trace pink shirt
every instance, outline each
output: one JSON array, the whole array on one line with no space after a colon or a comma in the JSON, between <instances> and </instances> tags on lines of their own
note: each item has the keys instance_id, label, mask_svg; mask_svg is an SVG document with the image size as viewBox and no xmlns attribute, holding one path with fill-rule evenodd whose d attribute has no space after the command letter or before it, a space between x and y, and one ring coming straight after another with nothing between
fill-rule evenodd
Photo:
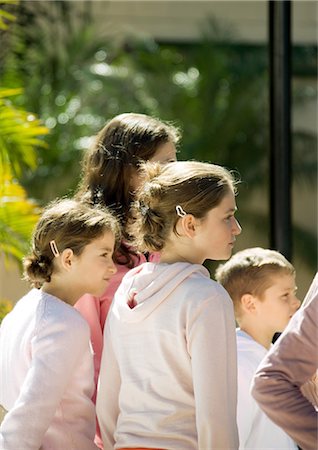
<instances>
[{"instance_id":1,"label":"pink shirt","mask_svg":"<svg viewBox=\"0 0 318 450\"><path fill-rule=\"evenodd\" d=\"M103 335L104 327L110 306L112 302L115 293L120 284L123 277L130 269L124 265L117 264L117 273L112 278L104 294L100 297L95 297L89 294L86 294L78 300L74 306L88 322L90 329L91 341L94 353L94 375L95 389L92 398L93 402L96 403L97 386L100 369L103 344ZM134 267L135 267L147 261L146 257L142 254L140 254L134 258ZM99 427L97 421L95 441L99 448L104 448L101 440ZM159 253L154 253L149 255L148 261L158 262L160 258Z\"/></svg>"},{"instance_id":2,"label":"pink shirt","mask_svg":"<svg viewBox=\"0 0 318 450\"><path fill-rule=\"evenodd\" d=\"M112 278L109 285L104 293L101 297L95 297L89 294L86 294L77 301L75 307L87 321L90 327L91 333L91 341L94 352L95 384L96 388L100 369L100 365L103 345L103 332L105 323L110 306L115 293L125 274L130 270L127 266L117 264L117 273ZM146 258L142 253L134 259L134 267L146 262ZM154 253L149 256L149 261L155 262L159 261L159 253ZM96 389L92 400L95 402L96 398Z\"/></svg>"}]
</instances>

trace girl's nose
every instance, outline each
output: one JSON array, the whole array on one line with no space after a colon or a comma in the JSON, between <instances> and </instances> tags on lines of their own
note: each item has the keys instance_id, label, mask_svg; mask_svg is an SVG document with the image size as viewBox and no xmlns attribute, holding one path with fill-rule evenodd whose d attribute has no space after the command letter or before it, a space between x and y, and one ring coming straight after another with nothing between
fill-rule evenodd
<instances>
[{"instance_id":1,"label":"girl's nose","mask_svg":"<svg viewBox=\"0 0 318 450\"><path fill-rule=\"evenodd\" d=\"M109 267L109 272L113 274L115 274L117 272L117 268L114 262L112 260Z\"/></svg>"},{"instance_id":2,"label":"girl's nose","mask_svg":"<svg viewBox=\"0 0 318 450\"><path fill-rule=\"evenodd\" d=\"M234 235L239 235L242 231L242 229L239 223L235 217L232 218L234 219L233 222L232 231Z\"/></svg>"}]
</instances>

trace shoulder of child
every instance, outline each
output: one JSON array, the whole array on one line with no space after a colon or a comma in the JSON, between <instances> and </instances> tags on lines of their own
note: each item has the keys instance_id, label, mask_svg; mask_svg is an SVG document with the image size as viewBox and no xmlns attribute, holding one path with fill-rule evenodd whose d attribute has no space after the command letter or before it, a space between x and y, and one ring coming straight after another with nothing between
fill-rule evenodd
<instances>
[{"instance_id":1,"label":"shoulder of child","mask_svg":"<svg viewBox=\"0 0 318 450\"><path fill-rule=\"evenodd\" d=\"M237 339L237 345L238 365L239 371L240 371L246 374L248 373L252 377L256 370L260 362L267 354L267 350L246 333L238 328L236 331Z\"/></svg>"},{"instance_id":2,"label":"shoulder of child","mask_svg":"<svg viewBox=\"0 0 318 450\"><path fill-rule=\"evenodd\" d=\"M51 333L55 335L73 342L77 345L81 343L86 343L90 337L90 332L89 325L80 313L73 307L54 297L47 294L43 293L42 297L42 301L39 305L38 316L36 327L38 333L45 334Z\"/></svg>"},{"instance_id":3,"label":"shoulder of child","mask_svg":"<svg viewBox=\"0 0 318 450\"><path fill-rule=\"evenodd\" d=\"M194 274L194 275L190 277L184 281L184 286L188 294L194 300L192 300L194 304L202 304L202 302L206 302L210 304L215 308L219 307L233 310L233 304L231 299L228 293L221 284L212 279L208 276L202 276Z\"/></svg>"}]
</instances>

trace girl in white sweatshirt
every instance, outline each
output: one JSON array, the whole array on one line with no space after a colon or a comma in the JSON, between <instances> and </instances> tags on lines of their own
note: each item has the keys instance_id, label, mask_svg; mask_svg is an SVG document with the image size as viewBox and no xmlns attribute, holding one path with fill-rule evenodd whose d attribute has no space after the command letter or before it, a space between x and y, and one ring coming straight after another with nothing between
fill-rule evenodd
<instances>
[{"instance_id":1,"label":"girl in white sweatshirt","mask_svg":"<svg viewBox=\"0 0 318 450\"><path fill-rule=\"evenodd\" d=\"M107 320L97 399L97 413L105 450L119 449L210 450L239 448L236 421L236 352L235 325L232 302L223 287L210 279L209 273L202 263L207 259L222 260L230 258L236 236L242 231L235 217L235 180L225 168L211 164L190 161L169 163L165 166L144 164L144 183L137 194L131 231L136 239L135 245L142 251L161 251L160 263L147 262L128 272L117 291Z\"/></svg>"},{"instance_id":2,"label":"girl in white sweatshirt","mask_svg":"<svg viewBox=\"0 0 318 450\"><path fill-rule=\"evenodd\" d=\"M104 291L111 277L116 271L112 258L118 226L110 212L81 204L73 200L64 199L53 203L44 212L35 229L31 254L24 259L25 276L35 288L23 297L3 320L0 331L0 408L4 417L0 427L0 450L90 450L97 449L94 444L95 426L94 406L91 400L94 389L93 355L91 350L89 326L73 305L86 292L99 296Z\"/></svg>"}]
</instances>

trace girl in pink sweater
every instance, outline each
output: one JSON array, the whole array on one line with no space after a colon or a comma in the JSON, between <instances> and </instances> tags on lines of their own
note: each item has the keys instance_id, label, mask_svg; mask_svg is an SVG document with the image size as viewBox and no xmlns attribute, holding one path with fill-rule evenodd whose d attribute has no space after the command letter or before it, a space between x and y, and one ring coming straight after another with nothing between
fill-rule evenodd
<instances>
[{"instance_id":1,"label":"girl in pink sweater","mask_svg":"<svg viewBox=\"0 0 318 450\"><path fill-rule=\"evenodd\" d=\"M78 311L72 308L77 299L87 292L98 296L104 291L116 269L112 259L116 235L120 234L117 221L109 212L71 200L64 199L53 203L45 210L35 229L31 253L24 261L25 276L34 288L16 304L14 308L3 320L0 330L0 409L4 417L0 429L0 449L7 450L63 450L94 450L95 422L94 405L91 398L94 391L93 366L89 327Z\"/></svg>"},{"instance_id":2,"label":"girl in pink sweater","mask_svg":"<svg viewBox=\"0 0 318 450\"><path fill-rule=\"evenodd\" d=\"M118 217L122 232L122 240L114 256L117 269L117 273L101 296L84 295L75 305L90 325L92 346L94 351L95 379L96 386L99 373L101 356L103 345L103 330L108 311L114 295L123 277L128 270L146 261L158 260L158 254L142 254L127 244L129 237L127 230L127 225L130 219L129 210L134 197L134 193L140 182L139 167L141 162L148 161L157 161L164 164L176 159L176 146L180 137L177 128L147 115L131 113L125 113L115 117L107 123L97 136L93 145L85 155L82 164L82 179L76 197L89 203L105 205ZM96 391L93 399L95 402Z\"/></svg>"}]
</instances>

